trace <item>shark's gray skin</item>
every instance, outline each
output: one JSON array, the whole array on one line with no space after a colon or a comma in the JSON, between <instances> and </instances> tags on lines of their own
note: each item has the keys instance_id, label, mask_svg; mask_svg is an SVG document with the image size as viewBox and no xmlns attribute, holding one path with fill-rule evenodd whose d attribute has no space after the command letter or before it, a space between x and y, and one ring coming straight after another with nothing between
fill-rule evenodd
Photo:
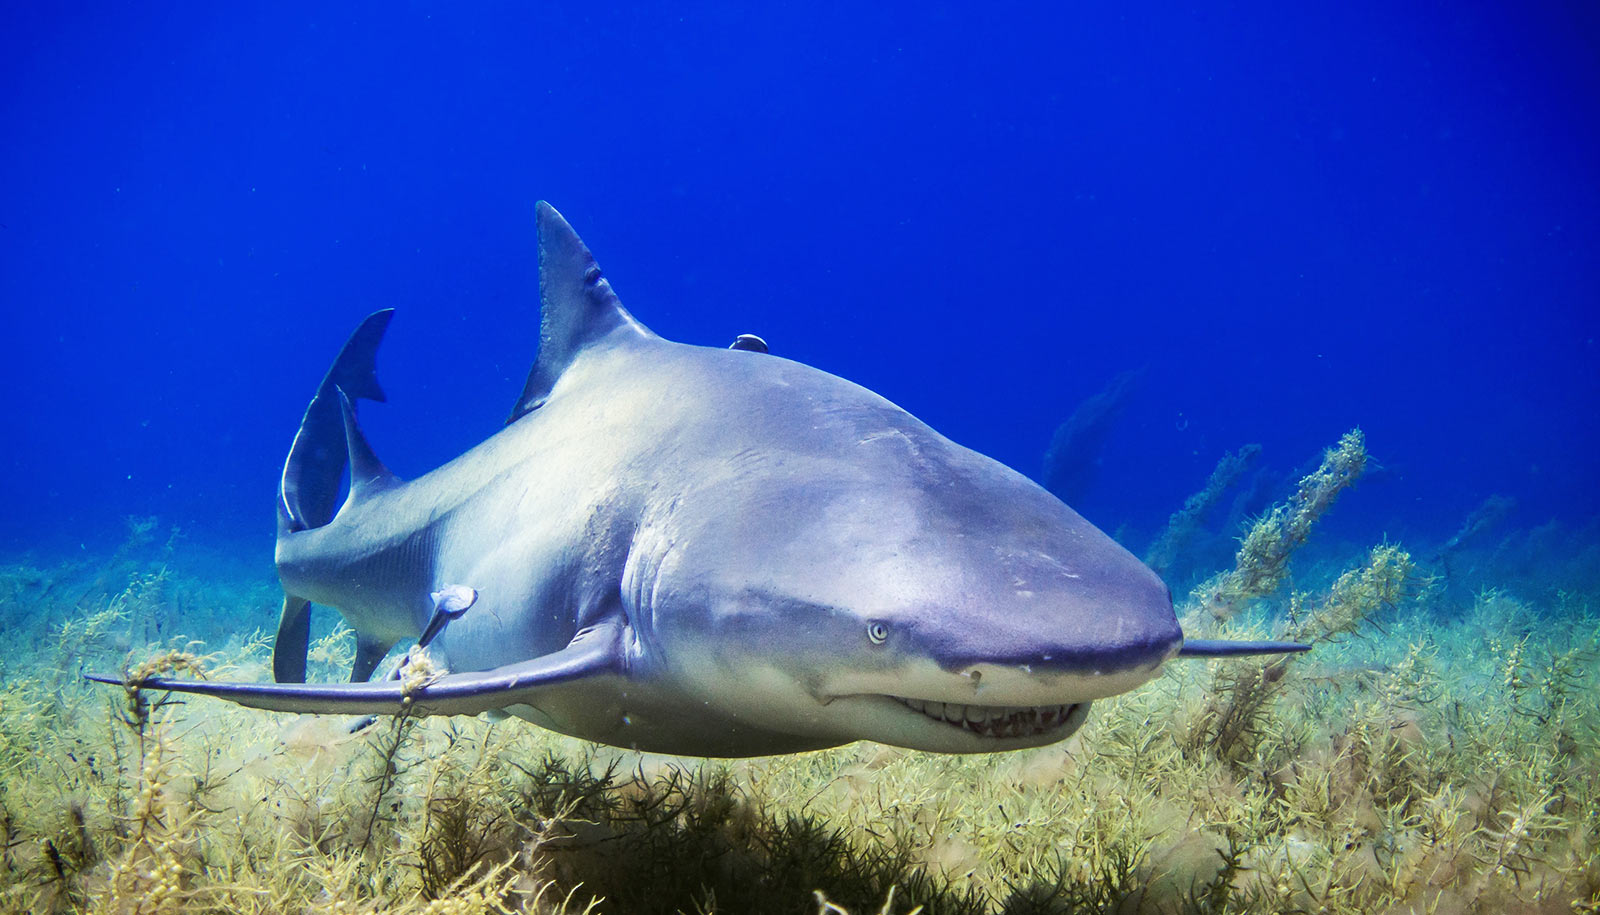
<instances>
[{"instance_id":1,"label":"shark's gray skin","mask_svg":"<svg viewBox=\"0 0 1600 915\"><path fill-rule=\"evenodd\" d=\"M356 424L352 398L383 399L372 366L390 312L372 315L351 339L309 407L280 485L277 566L287 598L274 662L278 680L303 680L310 601L338 608L358 636L357 681L398 641L419 637L449 587L476 589L476 603L434 638L431 656L454 672L417 689L395 681L334 684L147 681L146 687L210 694L259 708L298 712L468 714L502 710L568 735L639 750L702 756L751 756L811 750L863 739L934 751L982 752L1038 746L1063 739L1083 724L1091 701L1135 688L1173 658L1300 650L1289 643L1184 643L1167 588L1149 568L1032 480L947 439L879 395L827 373L767 353L757 337L723 350L660 339L627 313L581 240L553 207L537 206L542 327L537 360L507 427L448 465L404 483L380 464ZM334 513L346 453L350 494Z\"/></svg>"}]
</instances>

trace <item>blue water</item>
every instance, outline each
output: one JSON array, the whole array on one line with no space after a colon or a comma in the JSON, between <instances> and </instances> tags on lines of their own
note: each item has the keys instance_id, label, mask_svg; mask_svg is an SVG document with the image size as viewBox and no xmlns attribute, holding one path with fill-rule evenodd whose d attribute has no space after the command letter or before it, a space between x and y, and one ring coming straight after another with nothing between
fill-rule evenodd
<instances>
[{"instance_id":1,"label":"blue water","mask_svg":"<svg viewBox=\"0 0 1600 915\"><path fill-rule=\"evenodd\" d=\"M1228 449L1259 441L1265 463L1287 477L1357 424L1380 465L1329 520L1356 538L1444 539L1490 493L1516 498L1515 525L1582 524L1600 513L1600 6L1476 3L1076 4L449 4L7 4L0 20L0 289L9 346L0 366L6 433L0 548L91 549L121 540L125 514L157 515L190 535L268 559L276 475L305 403L344 336L371 309L399 308L379 366L391 403L364 412L377 451L403 477L423 473L497 430L518 392L537 343L532 203L548 198L579 228L633 313L664 337L713 345L758 332L780 353L867 384L954 438L1036 476L1053 428L1122 371L1143 369L1075 507L1102 526L1145 542Z\"/></svg>"}]
</instances>

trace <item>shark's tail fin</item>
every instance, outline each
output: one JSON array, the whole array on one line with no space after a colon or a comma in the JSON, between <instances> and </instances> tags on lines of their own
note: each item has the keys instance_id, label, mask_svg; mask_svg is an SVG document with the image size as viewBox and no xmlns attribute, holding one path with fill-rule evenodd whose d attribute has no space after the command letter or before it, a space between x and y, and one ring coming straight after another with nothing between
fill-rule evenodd
<instances>
[{"instance_id":1,"label":"shark's tail fin","mask_svg":"<svg viewBox=\"0 0 1600 915\"><path fill-rule=\"evenodd\" d=\"M375 366L376 352L394 312L390 308L370 314L349 338L310 401L286 459L280 483L278 509L280 534L323 526L334 517L348 453L340 392L353 401L363 398L380 402L387 400L377 380Z\"/></svg>"},{"instance_id":2,"label":"shark's tail fin","mask_svg":"<svg viewBox=\"0 0 1600 915\"><path fill-rule=\"evenodd\" d=\"M360 398L383 402L386 398L376 376L376 352L394 312L390 308L370 314L350 336L316 391L307 408L284 465L277 499L278 537L326 525L334 518L346 465L353 450L348 440L347 424L354 425L351 402ZM303 597L286 593L274 650L274 677L281 682L304 682L310 631L310 602Z\"/></svg>"}]
</instances>

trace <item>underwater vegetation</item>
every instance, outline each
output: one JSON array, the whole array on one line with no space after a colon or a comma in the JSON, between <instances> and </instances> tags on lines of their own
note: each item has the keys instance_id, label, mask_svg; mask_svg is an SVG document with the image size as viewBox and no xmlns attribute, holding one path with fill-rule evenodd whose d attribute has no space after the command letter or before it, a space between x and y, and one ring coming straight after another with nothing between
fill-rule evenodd
<instances>
[{"instance_id":1,"label":"underwater vegetation","mask_svg":"<svg viewBox=\"0 0 1600 915\"><path fill-rule=\"evenodd\" d=\"M947 757L863 743L828 751L734 762L643 756L588 745L517 721L394 717L352 734L349 718L279 715L139 689L140 678L175 671L236 679L269 679L277 593L268 568L220 573L211 555L149 518L130 519L127 542L111 555L59 564L22 556L0 566L0 609L13 636L0 644L0 912L180 913L918 913L1600 913L1600 630L1592 537L1535 558L1553 534L1510 529L1502 505L1464 522L1458 538L1411 549L1381 540L1344 555L1319 548L1314 528L1366 466L1365 440L1353 431L1238 536L1232 567L1212 571L1179 606L1187 627L1207 636L1288 637L1315 643L1308 655L1172 665L1146 688L1099 703L1081 732L1059 745L1007 754ZM339 680L354 658L354 635L340 626L320 632L308 655L312 677ZM1172 523L1196 527L1241 474L1222 467ZM80 671L123 668L125 689L85 685ZM1176 562L1193 530L1164 537Z\"/></svg>"},{"instance_id":2,"label":"underwater vegetation","mask_svg":"<svg viewBox=\"0 0 1600 915\"><path fill-rule=\"evenodd\" d=\"M1165 578L1190 549L1193 543L1204 536L1206 521L1230 490L1256 461L1262 450L1260 445L1250 444L1222 456L1201 490L1191 495L1180 510L1172 515L1166 528L1145 554L1145 563Z\"/></svg>"}]
</instances>

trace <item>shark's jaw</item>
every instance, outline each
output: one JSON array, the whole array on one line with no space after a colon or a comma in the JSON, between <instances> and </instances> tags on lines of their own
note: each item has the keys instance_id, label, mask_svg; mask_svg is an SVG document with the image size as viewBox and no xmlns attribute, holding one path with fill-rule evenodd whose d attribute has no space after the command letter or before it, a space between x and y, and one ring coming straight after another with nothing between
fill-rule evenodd
<instances>
[{"instance_id":1,"label":"shark's jaw","mask_svg":"<svg viewBox=\"0 0 1600 915\"><path fill-rule=\"evenodd\" d=\"M950 753L981 753L1024 749L1056 743L1069 737L1086 722L1090 701L1033 706L989 705L922 699L883 693L856 693L836 697L823 703L843 740L867 739L917 750Z\"/></svg>"},{"instance_id":2,"label":"shark's jaw","mask_svg":"<svg viewBox=\"0 0 1600 915\"><path fill-rule=\"evenodd\" d=\"M887 697L928 719L985 738L1001 740L1030 739L1044 737L1058 730L1065 730L1063 737L1077 729L1087 715L1089 702L1044 706L992 706L950 703L893 696Z\"/></svg>"}]
</instances>

